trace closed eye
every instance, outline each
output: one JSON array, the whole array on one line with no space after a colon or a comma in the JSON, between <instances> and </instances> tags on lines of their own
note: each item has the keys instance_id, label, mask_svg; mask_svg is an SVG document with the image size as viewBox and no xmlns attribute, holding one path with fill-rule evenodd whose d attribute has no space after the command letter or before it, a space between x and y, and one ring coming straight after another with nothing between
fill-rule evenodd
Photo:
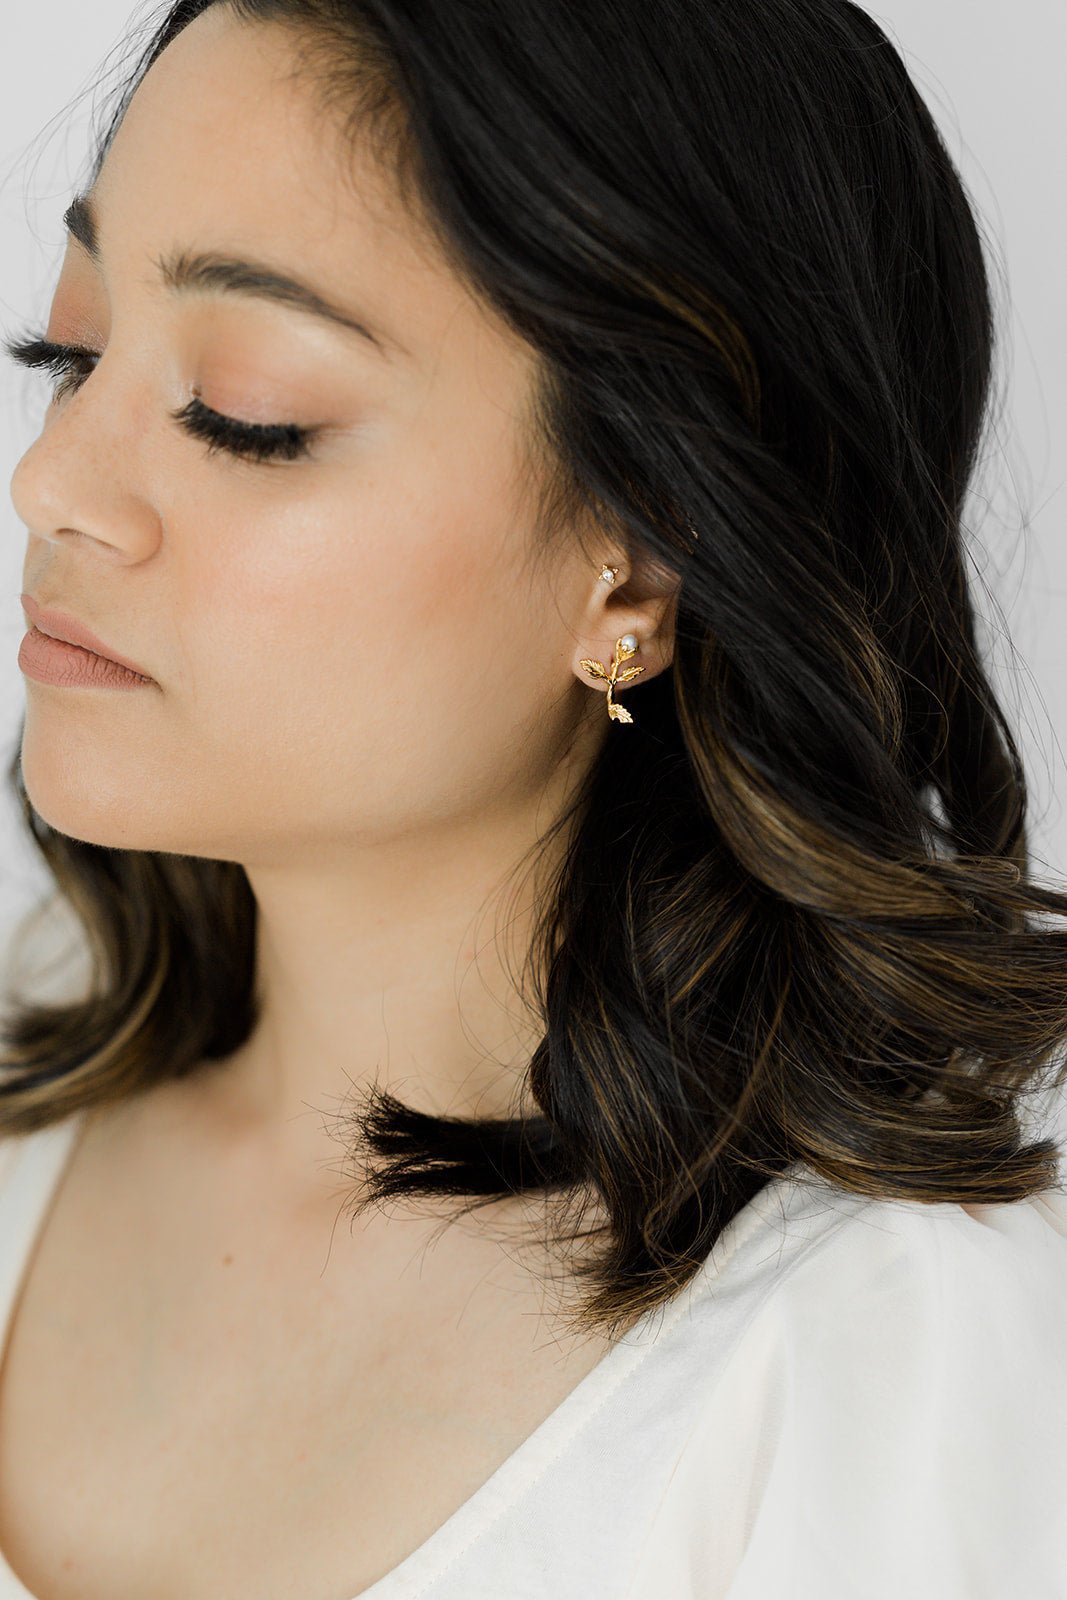
<instances>
[{"instance_id":1,"label":"closed eye","mask_svg":"<svg viewBox=\"0 0 1067 1600\"><path fill-rule=\"evenodd\" d=\"M208 456L221 449L233 456L258 462L293 460L311 455L310 446L321 429L293 424L259 424L245 423L213 411L195 394L186 404L169 415L190 434L208 443ZM11 359L25 367L50 371L55 379L52 396L53 404L78 390L90 374L99 356L86 348L50 342L40 334L29 332L18 337L2 340L2 348Z\"/></svg>"}]
</instances>

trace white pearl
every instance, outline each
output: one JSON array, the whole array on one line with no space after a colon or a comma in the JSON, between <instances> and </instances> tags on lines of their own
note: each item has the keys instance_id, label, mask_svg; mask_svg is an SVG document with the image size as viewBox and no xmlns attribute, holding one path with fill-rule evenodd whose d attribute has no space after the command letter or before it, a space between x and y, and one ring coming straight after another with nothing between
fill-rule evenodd
<instances>
[{"instance_id":1,"label":"white pearl","mask_svg":"<svg viewBox=\"0 0 1067 1600\"><path fill-rule=\"evenodd\" d=\"M636 650L638 645L637 637L631 633L626 633L622 638L621 642L622 646L628 650Z\"/></svg>"}]
</instances>

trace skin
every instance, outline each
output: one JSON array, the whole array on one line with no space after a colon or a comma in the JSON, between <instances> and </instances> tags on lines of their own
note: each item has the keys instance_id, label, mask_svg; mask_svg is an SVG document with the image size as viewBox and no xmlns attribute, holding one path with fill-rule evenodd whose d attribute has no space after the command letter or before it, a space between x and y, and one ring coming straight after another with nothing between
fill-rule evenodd
<instances>
[{"instance_id":1,"label":"skin","mask_svg":"<svg viewBox=\"0 0 1067 1600\"><path fill-rule=\"evenodd\" d=\"M507 905L507 938L489 913L494 897L609 737L627 738L579 660L590 655L609 666L616 638L634 632L646 681L670 663L672 589L633 569L624 549L604 531L532 565L534 496L521 417L536 370L534 352L451 275L366 154L330 141L313 82L289 78L295 46L282 28L242 25L217 6L185 28L139 86L95 186L103 268L70 239L50 310L47 337L101 353L83 386L54 402L10 481L13 503L28 533L23 590L78 617L155 680L135 693L44 686L27 677L23 772L32 804L55 829L95 844L240 861L258 902L261 1028L217 1073L198 1075L180 1092L195 1099L198 1131L271 1185L305 1197L332 1183L339 1149L320 1115L371 1078L420 1108L450 1114L509 1115L537 1034L514 987L531 897ZM411 359L387 361L357 337L288 308L230 296L174 297L154 279L153 257L177 245L266 258L403 342ZM197 385L207 405L243 420L329 426L310 459L262 466L212 454L170 417ZM620 568L614 589L598 577L602 561Z\"/></svg>"}]
</instances>

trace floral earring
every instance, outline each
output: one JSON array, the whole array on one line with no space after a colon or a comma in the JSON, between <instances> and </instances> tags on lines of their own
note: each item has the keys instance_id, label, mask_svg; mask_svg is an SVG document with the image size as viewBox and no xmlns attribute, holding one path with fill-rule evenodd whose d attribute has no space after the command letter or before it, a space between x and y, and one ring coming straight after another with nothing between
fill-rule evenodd
<instances>
[{"instance_id":1,"label":"floral earring","mask_svg":"<svg viewBox=\"0 0 1067 1600\"><path fill-rule=\"evenodd\" d=\"M616 685L630 680L647 670L643 665L632 666L619 671L622 662L633 656L639 648L639 643L634 633L627 633L616 640L610 672L598 659L582 658L580 664L588 673L609 683L606 699L609 718L632 724L634 718L622 705L615 702L612 695ZM599 578L614 585L619 568L603 565Z\"/></svg>"}]
</instances>

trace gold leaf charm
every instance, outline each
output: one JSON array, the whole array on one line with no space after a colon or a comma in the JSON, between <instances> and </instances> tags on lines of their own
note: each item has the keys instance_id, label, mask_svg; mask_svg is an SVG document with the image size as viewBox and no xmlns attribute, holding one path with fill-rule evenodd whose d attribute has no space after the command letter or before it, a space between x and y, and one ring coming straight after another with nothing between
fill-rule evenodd
<instances>
[{"instance_id":1,"label":"gold leaf charm","mask_svg":"<svg viewBox=\"0 0 1067 1600\"><path fill-rule=\"evenodd\" d=\"M646 670L644 665L632 666L620 672L620 663L636 654L637 646L626 643L627 636L623 635L616 640L610 673L605 669L601 662L590 658L581 658L580 664L587 672L608 683L607 708L610 719L632 724L634 718L627 710L612 700L613 692L617 684L635 678Z\"/></svg>"}]
</instances>

